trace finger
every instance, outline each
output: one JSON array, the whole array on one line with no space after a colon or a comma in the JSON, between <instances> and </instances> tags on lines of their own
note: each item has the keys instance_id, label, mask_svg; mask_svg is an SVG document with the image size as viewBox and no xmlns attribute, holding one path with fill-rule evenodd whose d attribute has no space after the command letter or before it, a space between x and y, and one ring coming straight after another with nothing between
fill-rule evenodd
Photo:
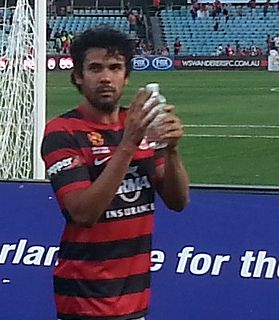
<instances>
[{"instance_id":1,"label":"finger","mask_svg":"<svg viewBox=\"0 0 279 320\"><path fill-rule=\"evenodd\" d=\"M155 101L150 107L154 108L153 109L153 111L151 108L151 111L146 113L145 114L145 115L142 121L142 125L145 127L146 127L160 114L160 110L158 107L157 109L155 108L157 104L155 104Z\"/></svg>"},{"instance_id":2,"label":"finger","mask_svg":"<svg viewBox=\"0 0 279 320\"><path fill-rule=\"evenodd\" d=\"M183 135L183 130L179 129L171 129L166 132L162 133L160 133L160 138L161 140L176 139L176 140L180 139Z\"/></svg>"},{"instance_id":3,"label":"finger","mask_svg":"<svg viewBox=\"0 0 279 320\"><path fill-rule=\"evenodd\" d=\"M163 110L167 113L174 113L175 111L175 106L173 105L166 104L168 105L165 105Z\"/></svg>"},{"instance_id":4,"label":"finger","mask_svg":"<svg viewBox=\"0 0 279 320\"><path fill-rule=\"evenodd\" d=\"M150 98L151 94L152 93L146 92L144 88L140 88L137 93L133 99L129 109L132 111L133 111L139 108L139 107L141 108L146 101Z\"/></svg>"},{"instance_id":5,"label":"finger","mask_svg":"<svg viewBox=\"0 0 279 320\"><path fill-rule=\"evenodd\" d=\"M181 126L182 128L182 125L180 119L176 116L173 114L169 113L165 115L166 116L162 118L158 126L162 127L166 127L172 125L172 124L176 124L177 126Z\"/></svg>"},{"instance_id":6,"label":"finger","mask_svg":"<svg viewBox=\"0 0 279 320\"><path fill-rule=\"evenodd\" d=\"M160 103L160 102L159 98L154 98L156 99L151 100L153 99L147 100L147 101L144 105L142 109L143 113L144 118L147 114L152 113L158 110L160 112L161 112L161 108L156 108Z\"/></svg>"}]
</instances>

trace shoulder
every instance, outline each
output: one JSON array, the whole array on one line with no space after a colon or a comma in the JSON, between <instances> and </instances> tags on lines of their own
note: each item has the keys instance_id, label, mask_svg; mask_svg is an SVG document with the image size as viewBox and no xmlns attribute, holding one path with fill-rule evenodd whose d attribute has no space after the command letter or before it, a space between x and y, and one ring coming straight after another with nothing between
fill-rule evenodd
<instances>
[{"instance_id":1,"label":"shoulder","mask_svg":"<svg viewBox=\"0 0 279 320\"><path fill-rule=\"evenodd\" d=\"M67 131L67 130L71 131L73 127L76 122L81 120L82 118L81 114L79 113L77 109L73 109L73 110L67 112L56 117L52 119L47 122L45 130L45 134L47 134L56 131Z\"/></svg>"}]
</instances>

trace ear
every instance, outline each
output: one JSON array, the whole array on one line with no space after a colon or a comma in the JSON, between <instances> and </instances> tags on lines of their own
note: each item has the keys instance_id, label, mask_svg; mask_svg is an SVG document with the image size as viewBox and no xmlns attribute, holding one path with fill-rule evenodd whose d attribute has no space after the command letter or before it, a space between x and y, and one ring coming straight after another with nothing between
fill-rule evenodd
<instances>
[{"instance_id":1,"label":"ear","mask_svg":"<svg viewBox=\"0 0 279 320\"><path fill-rule=\"evenodd\" d=\"M129 81L129 77L127 75L124 80L125 87L127 84L128 86Z\"/></svg>"},{"instance_id":2,"label":"ear","mask_svg":"<svg viewBox=\"0 0 279 320\"><path fill-rule=\"evenodd\" d=\"M83 83L83 79L80 75L75 72L74 71L72 75L75 80L75 83L79 85L81 85Z\"/></svg>"}]
</instances>

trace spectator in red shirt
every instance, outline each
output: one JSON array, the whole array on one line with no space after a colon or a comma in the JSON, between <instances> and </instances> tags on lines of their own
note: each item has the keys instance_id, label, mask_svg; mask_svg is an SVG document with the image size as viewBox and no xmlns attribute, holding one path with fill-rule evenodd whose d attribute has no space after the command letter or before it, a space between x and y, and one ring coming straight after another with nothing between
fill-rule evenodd
<instances>
[{"instance_id":1,"label":"spectator in red shirt","mask_svg":"<svg viewBox=\"0 0 279 320\"><path fill-rule=\"evenodd\" d=\"M182 45L178 37L175 39L175 41L173 46L174 48L174 55L178 55L181 50L182 46Z\"/></svg>"},{"instance_id":2,"label":"spectator in red shirt","mask_svg":"<svg viewBox=\"0 0 279 320\"><path fill-rule=\"evenodd\" d=\"M153 0L153 6L155 10L155 15L156 17L159 13L160 7L160 0Z\"/></svg>"}]
</instances>

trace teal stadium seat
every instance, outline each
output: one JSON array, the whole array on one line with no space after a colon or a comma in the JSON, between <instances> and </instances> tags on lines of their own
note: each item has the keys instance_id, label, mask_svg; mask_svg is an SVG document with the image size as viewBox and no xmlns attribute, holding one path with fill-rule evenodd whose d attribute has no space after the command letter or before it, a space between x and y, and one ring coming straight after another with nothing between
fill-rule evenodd
<instances>
[{"instance_id":1,"label":"teal stadium seat","mask_svg":"<svg viewBox=\"0 0 279 320\"><path fill-rule=\"evenodd\" d=\"M221 43L224 48L229 43L235 47L235 40L239 40L241 45L251 46L253 40L255 45L260 47L265 50L266 46L265 40L268 34L273 35L278 32L279 20L279 13L277 8L271 8L266 17L264 17L263 8L259 6L253 10L247 7L242 7L243 17L237 16L237 10L241 7L232 5L229 7L230 18L227 24L222 17L219 19L220 25L219 31L213 32L213 24L215 19L211 17L193 20L189 12L189 8L183 7L179 10L168 11L162 9L161 18L162 28L164 39L168 44L171 49L175 38L179 37L181 42L186 44L182 48L182 54L191 52L193 54L201 53L210 55L216 52L216 49ZM192 37L189 36L192 32Z\"/></svg>"}]
</instances>

